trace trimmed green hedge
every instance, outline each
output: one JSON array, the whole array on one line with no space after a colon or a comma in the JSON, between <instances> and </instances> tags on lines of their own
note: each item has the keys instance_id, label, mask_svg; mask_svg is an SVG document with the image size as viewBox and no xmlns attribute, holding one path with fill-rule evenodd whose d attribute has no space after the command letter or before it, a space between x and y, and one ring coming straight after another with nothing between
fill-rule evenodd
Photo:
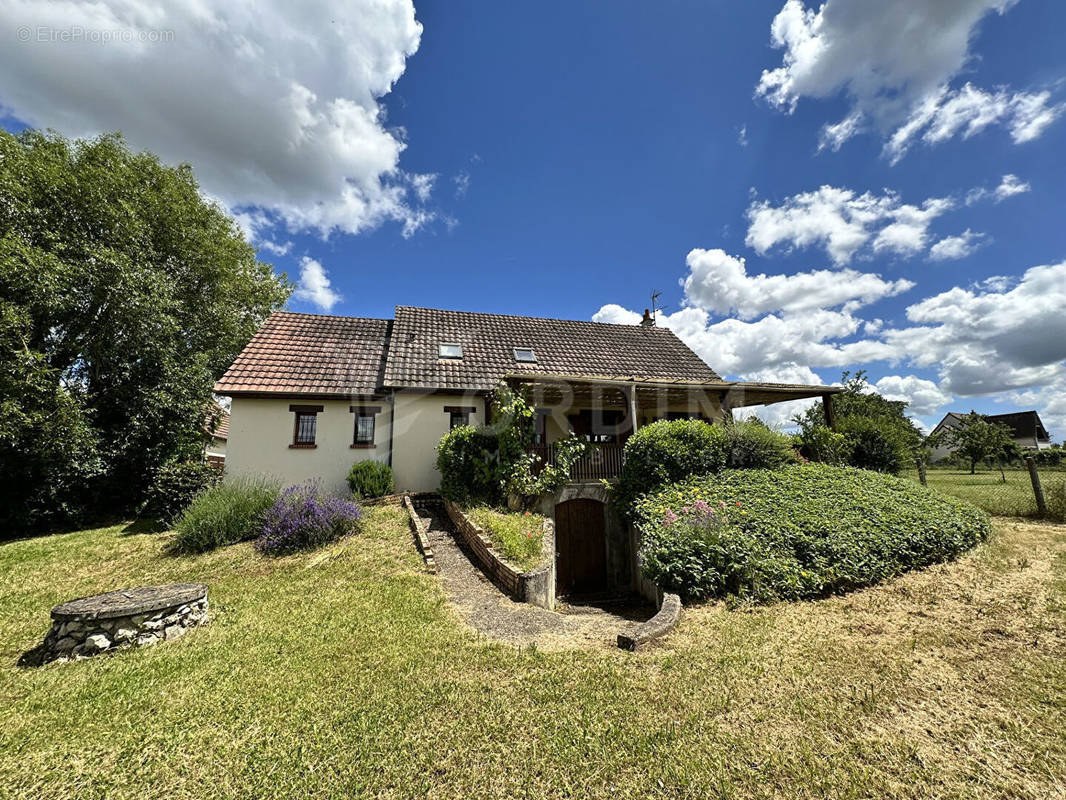
<instances>
[{"instance_id":1,"label":"trimmed green hedge","mask_svg":"<svg viewBox=\"0 0 1066 800\"><path fill-rule=\"evenodd\" d=\"M810 464L775 470L728 470L716 476L695 477L669 486L638 501L635 510L643 536L641 554L645 574L665 590L679 593L689 600L720 596L760 602L825 596L869 585L914 569L954 558L987 538L992 530L987 515L965 502L898 478L864 470Z\"/></svg>"},{"instance_id":2,"label":"trimmed green hedge","mask_svg":"<svg viewBox=\"0 0 1066 800\"><path fill-rule=\"evenodd\" d=\"M714 426L699 420L657 421L638 429L628 440L625 447L625 460L616 491L617 506L627 515L639 497L658 488L694 475L708 475L729 468L749 469L754 468L774 469L797 460L790 439L758 422L741 422Z\"/></svg>"}]
</instances>

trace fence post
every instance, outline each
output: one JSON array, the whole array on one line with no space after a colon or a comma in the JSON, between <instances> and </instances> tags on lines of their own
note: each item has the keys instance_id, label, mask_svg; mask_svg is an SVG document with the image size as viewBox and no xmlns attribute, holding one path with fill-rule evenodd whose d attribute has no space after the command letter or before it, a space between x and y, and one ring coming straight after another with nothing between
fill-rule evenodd
<instances>
[{"instance_id":1,"label":"fence post","mask_svg":"<svg viewBox=\"0 0 1066 800\"><path fill-rule=\"evenodd\" d=\"M1038 512L1041 516L1046 516L1048 511L1047 506L1035 460L1031 455L1025 458L1031 480L1037 506Z\"/></svg>"},{"instance_id":2,"label":"fence post","mask_svg":"<svg viewBox=\"0 0 1066 800\"><path fill-rule=\"evenodd\" d=\"M925 465L921 458L915 458L919 479L922 486L927 486L927 479Z\"/></svg>"}]
</instances>

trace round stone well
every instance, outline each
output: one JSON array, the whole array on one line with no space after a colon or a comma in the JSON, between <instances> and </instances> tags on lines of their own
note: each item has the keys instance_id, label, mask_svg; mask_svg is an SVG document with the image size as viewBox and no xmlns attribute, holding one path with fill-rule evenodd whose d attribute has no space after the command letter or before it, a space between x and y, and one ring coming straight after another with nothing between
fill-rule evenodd
<instances>
[{"instance_id":1,"label":"round stone well","mask_svg":"<svg viewBox=\"0 0 1066 800\"><path fill-rule=\"evenodd\" d=\"M123 647L149 645L178 638L190 628L204 624L208 621L207 585L198 583L176 583L164 585L136 587L69 601L53 608L51 612L53 623L35 659L39 662L92 656Z\"/></svg>"}]
</instances>

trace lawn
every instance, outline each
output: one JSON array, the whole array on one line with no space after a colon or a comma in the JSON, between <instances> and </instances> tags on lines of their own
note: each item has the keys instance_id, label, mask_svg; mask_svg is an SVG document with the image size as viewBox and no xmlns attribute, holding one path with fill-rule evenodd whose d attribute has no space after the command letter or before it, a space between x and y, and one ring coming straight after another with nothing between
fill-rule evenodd
<instances>
[{"instance_id":1,"label":"lawn","mask_svg":"<svg viewBox=\"0 0 1066 800\"><path fill-rule=\"evenodd\" d=\"M844 597L728 612L720 603L692 608L664 645L638 655L607 648L550 652L491 643L463 627L413 548L404 517L396 509L372 509L364 533L315 553L269 560L244 543L200 556L175 557L162 554L169 535L128 534L119 526L0 544L0 796L36 798L245 797L935 797L1037 798L1063 794L1066 781L1066 527L998 519L994 539L953 564L941 565ZM23 670L15 662L46 631L50 606L76 596L128 585L199 579L210 584L213 622L176 642L87 661Z\"/></svg>"},{"instance_id":2,"label":"lawn","mask_svg":"<svg viewBox=\"0 0 1066 800\"><path fill-rule=\"evenodd\" d=\"M1006 469L1001 477L1000 471L978 470L973 476L966 470L937 469L927 469L927 485L945 493L965 499L993 514L1012 516L1037 516L1037 508L1029 472L1023 469ZM1049 510L1060 519L1066 511L1066 471L1043 468L1039 472ZM905 477L918 481L917 471L911 470Z\"/></svg>"}]
</instances>

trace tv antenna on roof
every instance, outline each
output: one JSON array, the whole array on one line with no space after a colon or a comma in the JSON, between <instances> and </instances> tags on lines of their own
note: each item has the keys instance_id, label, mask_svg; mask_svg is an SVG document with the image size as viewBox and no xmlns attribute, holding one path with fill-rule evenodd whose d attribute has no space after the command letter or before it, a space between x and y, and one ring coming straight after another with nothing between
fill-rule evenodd
<instances>
[{"instance_id":1,"label":"tv antenna on roof","mask_svg":"<svg viewBox=\"0 0 1066 800\"><path fill-rule=\"evenodd\" d=\"M657 310L663 310L662 306L658 305L659 298L661 297L662 292L654 289L651 294L651 313L653 321L656 317Z\"/></svg>"}]
</instances>

